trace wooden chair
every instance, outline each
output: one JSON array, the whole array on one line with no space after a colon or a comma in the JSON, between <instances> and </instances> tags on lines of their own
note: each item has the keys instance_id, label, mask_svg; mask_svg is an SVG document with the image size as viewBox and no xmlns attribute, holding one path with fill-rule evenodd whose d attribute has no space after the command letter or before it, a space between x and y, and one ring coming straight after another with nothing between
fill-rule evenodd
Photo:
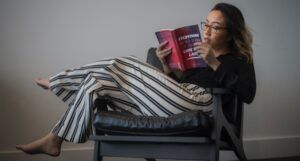
<instances>
[{"instance_id":1,"label":"wooden chair","mask_svg":"<svg viewBox=\"0 0 300 161\"><path fill-rule=\"evenodd\" d=\"M222 106L222 96L232 94L230 90L218 88L207 89L213 94L213 119L211 120L201 113L193 111L189 113L185 112L170 119L182 119L179 117L192 118L199 124L192 123L191 127L185 127L181 128L176 125L177 129L165 132L162 130L156 129L153 131L146 129L147 127L133 131L128 130L126 125L113 124L114 120L129 121L133 121L128 123L139 124L135 121L141 121L146 120L154 124L158 122L159 126L163 127L164 122L168 122L167 118L148 117L128 115L116 112L107 112L106 109L109 104L109 99L103 97L96 100L95 104L98 109L95 119L94 125L97 133L89 138L95 141L94 150L94 161L103 161L103 156L120 157L144 158L148 161L155 161L155 159L175 159L196 160L219 161L219 150L233 150L240 161L247 161L243 148L242 132L243 118L243 103L235 96L225 110ZM149 49L147 62L160 68L157 58L153 58L155 49ZM192 121L187 119L187 122Z\"/></svg>"}]
</instances>

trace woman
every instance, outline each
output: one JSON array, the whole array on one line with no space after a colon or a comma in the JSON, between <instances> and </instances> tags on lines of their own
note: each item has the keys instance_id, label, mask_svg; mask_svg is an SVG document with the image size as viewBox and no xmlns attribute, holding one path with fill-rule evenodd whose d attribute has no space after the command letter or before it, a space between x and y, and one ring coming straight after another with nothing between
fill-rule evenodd
<instances>
[{"instance_id":1,"label":"woman","mask_svg":"<svg viewBox=\"0 0 300 161\"><path fill-rule=\"evenodd\" d=\"M215 86L220 86L232 88L243 102L249 103L253 100L256 88L251 46L252 40L251 35L247 29L242 15L237 7L224 3L219 3L210 12L205 22L200 23L204 32L204 42L195 44L195 49L207 63L208 67L204 69L195 69L187 71L181 78L176 78L167 66L163 65L164 72L177 80L177 82L150 66L141 62L133 57L129 57L103 60L82 67L65 71L51 78L50 80L41 78L35 80L37 84L46 89L51 89L56 95L69 104L69 107L65 114L50 133L40 139L24 145L17 145L16 148L30 154L43 153L53 156L57 156L60 154L61 146L64 140L76 143L85 142L92 129L91 122L93 114L93 102L98 95L105 95L110 97L115 103L118 110L130 112L137 115L144 115L167 116L189 110L197 109L209 113L211 110L212 99L210 94L200 87ZM165 57L172 51L166 47L167 42L158 46L156 53L162 63L164 64ZM155 73L155 77L151 76Z\"/></svg>"}]
</instances>

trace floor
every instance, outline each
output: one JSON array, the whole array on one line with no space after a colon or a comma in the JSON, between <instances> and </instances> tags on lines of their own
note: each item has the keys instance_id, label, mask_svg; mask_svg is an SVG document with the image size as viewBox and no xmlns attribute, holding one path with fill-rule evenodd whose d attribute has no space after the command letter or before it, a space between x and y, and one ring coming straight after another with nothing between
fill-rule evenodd
<instances>
[{"instance_id":1,"label":"floor","mask_svg":"<svg viewBox=\"0 0 300 161\"><path fill-rule=\"evenodd\" d=\"M281 158L267 159L262 159L248 160L251 161L300 161L300 156L296 157Z\"/></svg>"}]
</instances>

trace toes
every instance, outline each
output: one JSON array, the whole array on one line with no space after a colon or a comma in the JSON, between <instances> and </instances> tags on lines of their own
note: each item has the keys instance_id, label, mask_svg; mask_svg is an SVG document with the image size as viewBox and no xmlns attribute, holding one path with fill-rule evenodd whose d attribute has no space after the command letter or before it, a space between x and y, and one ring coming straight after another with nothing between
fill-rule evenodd
<instances>
[{"instance_id":1,"label":"toes","mask_svg":"<svg viewBox=\"0 0 300 161\"><path fill-rule=\"evenodd\" d=\"M49 89L49 84L48 79L42 78L35 78L34 80L37 84L38 85L43 88L45 89Z\"/></svg>"},{"instance_id":2,"label":"toes","mask_svg":"<svg viewBox=\"0 0 300 161\"><path fill-rule=\"evenodd\" d=\"M22 146L20 145L15 145L15 148L19 150L22 150Z\"/></svg>"}]
</instances>

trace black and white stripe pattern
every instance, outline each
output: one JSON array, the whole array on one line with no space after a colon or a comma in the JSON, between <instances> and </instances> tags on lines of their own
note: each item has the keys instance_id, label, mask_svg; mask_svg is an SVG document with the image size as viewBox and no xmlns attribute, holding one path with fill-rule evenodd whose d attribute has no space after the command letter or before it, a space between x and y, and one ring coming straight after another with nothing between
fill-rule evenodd
<instances>
[{"instance_id":1,"label":"black and white stripe pattern","mask_svg":"<svg viewBox=\"0 0 300 161\"><path fill-rule=\"evenodd\" d=\"M108 59L96 62L77 68L64 71L50 78L50 88L58 97L69 105L69 107L63 116L53 129L52 132L68 141L76 143L85 142L92 131L92 123L94 111L93 107L93 103L98 96L104 96L109 97L114 106L109 110L125 111L136 115L161 116L165 117L190 110L201 110L205 112L211 112L212 96L202 88L193 84L180 84L150 65L143 62L134 57L123 57L121 58Z\"/></svg>"}]
</instances>

